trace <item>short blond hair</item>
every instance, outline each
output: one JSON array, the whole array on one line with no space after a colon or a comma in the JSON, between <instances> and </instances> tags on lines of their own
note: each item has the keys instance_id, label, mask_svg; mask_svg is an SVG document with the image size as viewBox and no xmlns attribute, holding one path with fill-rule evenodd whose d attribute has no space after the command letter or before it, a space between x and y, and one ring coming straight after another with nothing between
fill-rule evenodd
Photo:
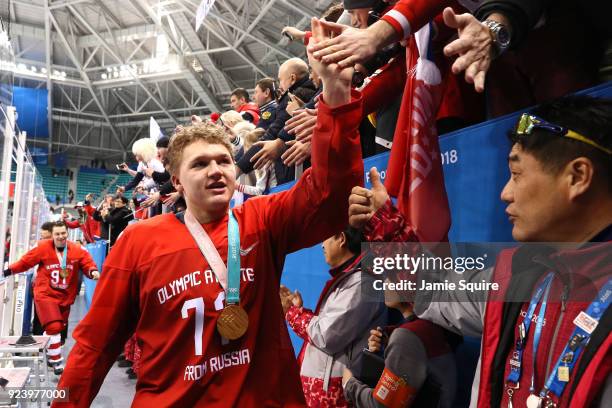
<instances>
[{"instance_id":1,"label":"short blond hair","mask_svg":"<svg viewBox=\"0 0 612 408\"><path fill-rule=\"evenodd\" d=\"M260 140L261 137L265 134L265 130L262 128L254 128L254 129L248 132L246 132L243 138L244 142L244 150L246 151L255 143Z\"/></svg>"},{"instance_id":2,"label":"short blond hair","mask_svg":"<svg viewBox=\"0 0 612 408\"><path fill-rule=\"evenodd\" d=\"M241 114L234 110L230 110L223 113L220 117L221 120L223 124L229 128L232 128L237 124L241 122L245 121Z\"/></svg>"},{"instance_id":3,"label":"short blond hair","mask_svg":"<svg viewBox=\"0 0 612 408\"><path fill-rule=\"evenodd\" d=\"M170 142L166 156L169 168L169 172L173 175L177 174L181 163L184 150L190 145L196 142L201 141L211 144L219 144L225 147L233 158L233 149L229 137L221 126L206 122L202 122L194 125L184 127L173 136Z\"/></svg>"},{"instance_id":4,"label":"short blond hair","mask_svg":"<svg viewBox=\"0 0 612 408\"><path fill-rule=\"evenodd\" d=\"M148 138L143 138L134 142L132 149L132 154L141 156L143 161L147 163L157 156L157 150L156 143L152 139Z\"/></svg>"},{"instance_id":5,"label":"short blond hair","mask_svg":"<svg viewBox=\"0 0 612 408\"><path fill-rule=\"evenodd\" d=\"M243 139L244 141L245 136L256 128L256 126L250 122L246 121L242 121L244 122L239 122L239 123L232 127L232 132L237 136Z\"/></svg>"}]
</instances>

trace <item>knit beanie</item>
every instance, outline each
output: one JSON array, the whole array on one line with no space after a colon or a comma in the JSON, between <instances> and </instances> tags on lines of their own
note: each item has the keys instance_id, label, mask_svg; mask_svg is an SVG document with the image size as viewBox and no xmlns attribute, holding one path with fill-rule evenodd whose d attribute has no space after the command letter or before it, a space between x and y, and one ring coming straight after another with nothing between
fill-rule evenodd
<instances>
[{"instance_id":1,"label":"knit beanie","mask_svg":"<svg viewBox=\"0 0 612 408\"><path fill-rule=\"evenodd\" d=\"M343 5L345 10L350 10L364 8L373 8L378 2L378 0L344 0Z\"/></svg>"}]
</instances>

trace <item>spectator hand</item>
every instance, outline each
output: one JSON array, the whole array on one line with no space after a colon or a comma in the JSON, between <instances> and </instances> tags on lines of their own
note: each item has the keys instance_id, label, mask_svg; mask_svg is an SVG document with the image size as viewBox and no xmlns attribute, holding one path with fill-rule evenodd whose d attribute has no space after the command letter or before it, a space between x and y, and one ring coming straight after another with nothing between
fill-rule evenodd
<instances>
[{"instance_id":1,"label":"spectator hand","mask_svg":"<svg viewBox=\"0 0 612 408\"><path fill-rule=\"evenodd\" d=\"M262 149L254 155L251 159L251 163L255 163L254 168L259 170L265 167L269 164L273 164L275 160L279 158L281 150L284 144L284 143L281 139L277 139L272 141L260 141L253 144L253 146L262 146Z\"/></svg>"},{"instance_id":2,"label":"spectator hand","mask_svg":"<svg viewBox=\"0 0 612 408\"><path fill-rule=\"evenodd\" d=\"M364 227L378 209L382 207L389 198L387 191L380 179L380 175L375 167L370 169L369 175L372 187L370 190L357 186L353 188L349 200L349 223L352 227L360 229Z\"/></svg>"},{"instance_id":3,"label":"spectator hand","mask_svg":"<svg viewBox=\"0 0 612 408\"><path fill-rule=\"evenodd\" d=\"M88 193L85 197L85 200L90 202L91 203L93 199L93 195L92 193Z\"/></svg>"},{"instance_id":4,"label":"spectator hand","mask_svg":"<svg viewBox=\"0 0 612 408\"><path fill-rule=\"evenodd\" d=\"M288 288L281 284L279 293L283 310L283 313L286 314L289 309L293 304L292 300L293 294Z\"/></svg>"},{"instance_id":5,"label":"spectator hand","mask_svg":"<svg viewBox=\"0 0 612 408\"><path fill-rule=\"evenodd\" d=\"M371 30L354 28L331 22L321 21L323 28L337 35L336 37L316 42L315 44L311 41L308 47L309 54L313 53L314 58L327 64L338 63L340 68L351 67L358 63L362 63L368 60L375 55L378 45L376 39ZM314 28L312 29L314 38Z\"/></svg>"},{"instance_id":6,"label":"spectator hand","mask_svg":"<svg viewBox=\"0 0 612 408\"><path fill-rule=\"evenodd\" d=\"M116 192L117 195L120 195L125 192L125 187L121 186L118 186Z\"/></svg>"},{"instance_id":7,"label":"spectator hand","mask_svg":"<svg viewBox=\"0 0 612 408\"><path fill-rule=\"evenodd\" d=\"M370 330L370 335L368 339L368 350L373 353L381 352L383 344L383 333L381 327L376 327L378 328Z\"/></svg>"},{"instance_id":8,"label":"spectator hand","mask_svg":"<svg viewBox=\"0 0 612 408\"><path fill-rule=\"evenodd\" d=\"M154 173L154 169L152 167L148 167L143 170L144 174L148 177L152 177L153 173Z\"/></svg>"},{"instance_id":9,"label":"spectator hand","mask_svg":"<svg viewBox=\"0 0 612 408\"><path fill-rule=\"evenodd\" d=\"M292 37L294 41L303 41L307 33L294 27L289 26L282 28L281 34L288 34Z\"/></svg>"},{"instance_id":10,"label":"spectator hand","mask_svg":"<svg viewBox=\"0 0 612 408\"><path fill-rule=\"evenodd\" d=\"M329 23L313 18L311 23L312 31L312 36L308 50L308 57L310 65L316 73L320 77L323 84L323 97L326 103L332 108L337 107L350 102L351 96L350 96L353 73L354 73L353 63L347 64L347 69L340 66L330 59L321 61L313 55L314 47L331 39L333 34L331 27L338 26L337 23L330 27ZM352 60L352 56L347 59Z\"/></svg>"},{"instance_id":11,"label":"spectator hand","mask_svg":"<svg viewBox=\"0 0 612 408\"><path fill-rule=\"evenodd\" d=\"M345 387L347 383L353 376L352 372L347 368L345 367L343 371L342 382L342 386Z\"/></svg>"},{"instance_id":12,"label":"spectator hand","mask_svg":"<svg viewBox=\"0 0 612 408\"><path fill-rule=\"evenodd\" d=\"M303 300L300 292L296 289L293 293L292 297L291 298L292 304L297 307L300 308L303 306Z\"/></svg>"},{"instance_id":13,"label":"spectator hand","mask_svg":"<svg viewBox=\"0 0 612 408\"><path fill-rule=\"evenodd\" d=\"M99 271L95 270L93 271L91 271L91 276L93 280L97 280L100 278L100 274Z\"/></svg>"},{"instance_id":14,"label":"spectator hand","mask_svg":"<svg viewBox=\"0 0 612 408\"><path fill-rule=\"evenodd\" d=\"M318 109L302 109L304 110L294 111L295 115L286 122L285 129L288 133L296 136L296 140L303 142L310 142L316 125Z\"/></svg>"},{"instance_id":15,"label":"spectator hand","mask_svg":"<svg viewBox=\"0 0 612 408\"><path fill-rule=\"evenodd\" d=\"M167 206L171 206L175 204L177 200L181 197L181 193L177 192L174 192L168 195L168 197L162 202Z\"/></svg>"},{"instance_id":16,"label":"spectator hand","mask_svg":"<svg viewBox=\"0 0 612 408\"><path fill-rule=\"evenodd\" d=\"M146 208L153 206L160 198L160 193L158 192L154 192L156 193L151 194L148 198L141 203L141 207Z\"/></svg>"},{"instance_id":17,"label":"spectator hand","mask_svg":"<svg viewBox=\"0 0 612 408\"><path fill-rule=\"evenodd\" d=\"M311 142L302 142L295 140L293 140L286 143L290 147L281 157L285 165L289 167L295 165L299 165L303 163L310 158L311 152Z\"/></svg>"},{"instance_id":18,"label":"spectator hand","mask_svg":"<svg viewBox=\"0 0 612 408\"><path fill-rule=\"evenodd\" d=\"M455 75L465 70L465 80L469 83L473 83L477 92L483 92L485 84L485 78L491 63L494 48L493 43L493 39L489 28L478 20L472 15L468 13L458 15L454 13L453 8L448 7L444 10L443 15L445 24L451 28L457 29L459 38L450 43L443 49L446 56L459 56L452 66L452 71Z\"/></svg>"}]
</instances>

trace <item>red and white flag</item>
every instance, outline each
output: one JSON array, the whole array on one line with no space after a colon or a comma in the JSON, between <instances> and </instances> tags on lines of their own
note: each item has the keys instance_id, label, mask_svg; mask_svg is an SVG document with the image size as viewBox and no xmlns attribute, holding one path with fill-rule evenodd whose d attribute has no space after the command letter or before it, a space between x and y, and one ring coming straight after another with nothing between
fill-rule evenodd
<instances>
[{"instance_id":1,"label":"red and white flag","mask_svg":"<svg viewBox=\"0 0 612 408\"><path fill-rule=\"evenodd\" d=\"M440 70L436 64L427 58L430 39L430 25L426 25L410 38L406 54L408 75L389 161L387 178L385 184L390 195L398 198L398 208L410 222L420 242L439 242L446 241L450 225L450 213L444 181L436 123L436 118L444 93L444 86Z\"/></svg>"}]
</instances>

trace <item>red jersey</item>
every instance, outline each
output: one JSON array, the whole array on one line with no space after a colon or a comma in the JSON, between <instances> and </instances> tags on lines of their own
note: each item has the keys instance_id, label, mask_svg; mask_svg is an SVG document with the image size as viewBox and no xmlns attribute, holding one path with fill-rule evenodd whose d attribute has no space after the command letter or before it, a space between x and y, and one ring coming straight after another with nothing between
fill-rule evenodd
<instances>
[{"instance_id":1,"label":"red jersey","mask_svg":"<svg viewBox=\"0 0 612 408\"><path fill-rule=\"evenodd\" d=\"M297 364L286 326L278 293L285 254L311 246L342 230L347 224L348 197L353 186L364 183L358 129L362 115L362 101L354 100L346 105L331 110L321 101L312 149L312 166L290 190L273 195L254 198L233 210L240 229L241 261L240 305L248 312L249 325L246 333L236 341L223 340L215 328L226 295L181 219L170 213L129 226L109 254L89 312L73 333L76 342L58 386L69 389L71 403L54 403L53 407L68 406L89 407L125 342L134 331L142 350L139 373L133 407L290 407L305 406ZM228 216L218 221L203 225L223 260L227 262Z\"/></svg>"},{"instance_id":2,"label":"red jersey","mask_svg":"<svg viewBox=\"0 0 612 408\"><path fill-rule=\"evenodd\" d=\"M84 238L87 243L91 243L95 242L94 236L100 237L100 223L93 218L93 213L95 212L95 208L88 203L84 208L85 213L86 211L85 221L82 223L80 218L76 220L68 221L70 220L64 220L67 227L73 229L79 228L82 230Z\"/></svg>"},{"instance_id":3,"label":"red jersey","mask_svg":"<svg viewBox=\"0 0 612 408\"><path fill-rule=\"evenodd\" d=\"M78 244L67 241L67 255L66 268L70 274L65 278L60 277L61 267L57 252L52 239L39 241L37 246L30 250L17 261L9 266L12 273L24 272L38 264L38 268L34 286L34 296L37 301L50 301L58 303L62 306L69 306L73 304L77 295L78 285L78 275L79 269L91 278L91 271L99 270L90 254Z\"/></svg>"}]
</instances>

